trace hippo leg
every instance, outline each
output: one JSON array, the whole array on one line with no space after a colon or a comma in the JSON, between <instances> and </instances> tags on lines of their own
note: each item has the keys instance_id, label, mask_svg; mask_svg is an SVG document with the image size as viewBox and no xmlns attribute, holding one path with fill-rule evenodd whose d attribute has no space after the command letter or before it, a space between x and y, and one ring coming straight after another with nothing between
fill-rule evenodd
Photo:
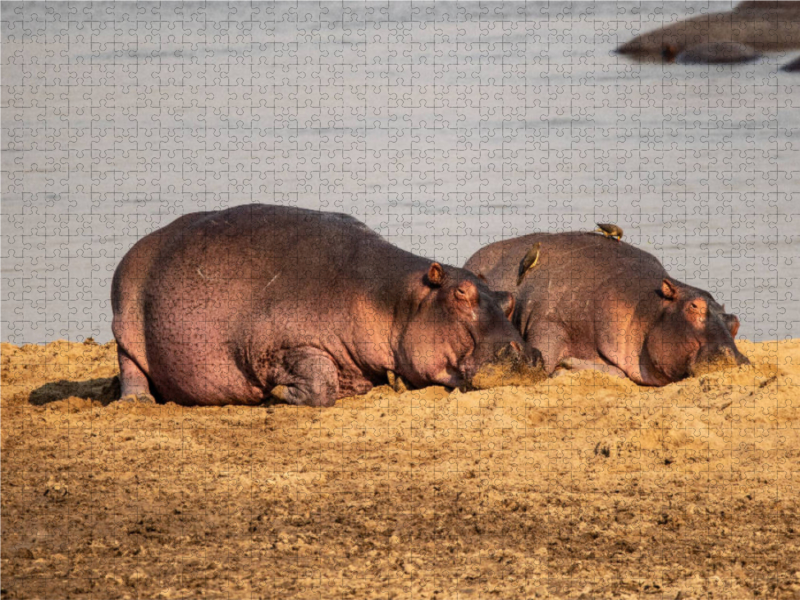
<instances>
[{"instance_id":1,"label":"hippo leg","mask_svg":"<svg viewBox=\"0 0 800 600\"><path fill-rule=\"evenodd\" d=\"M537 323L535 331L529 331L524 337L528 346L541 352L545 370L548 375L553 373L562 359L567 354L568 348L568 339L562 328L554 323L545 322L541 323Z\"/></svg>"},{"instance_id":2,"label":"hippo leg","mask_svg":"<svg viewBox=\"0 0 800 600\"><path fill-rule=\"evenodd\" d=\"M325 352L316 348L305 347L293 351L286 361L286 376L270 391L273 397L282 402L298 405L321 406L332 406L338 397L339 389L339 378L337 368L332 358Z\"/></svg>"},{"instance_id":3,"label":"hippo leg","mask_svg":"<svg viewBox=\"0 0 800 600\"><path fill-rule=\"evenodd\" d=\"M561 360L557 366L573 371L588 370L596 370L614 376L622 378L627 378L625 372L613 365L597 361L569 357Z\"/></svg>"},{"instance_id":4,"label":"hippo leg","mask_svg":"<svg viewBox=\"0 0 800 600\"><path fill-rule=\"evenodd\" d=\"M118 358L120 373L121 401L129 401L156 402L150 392L149 382L146 375L128 354L122 348L118 348Z\"/></svg>"}]
</instances>

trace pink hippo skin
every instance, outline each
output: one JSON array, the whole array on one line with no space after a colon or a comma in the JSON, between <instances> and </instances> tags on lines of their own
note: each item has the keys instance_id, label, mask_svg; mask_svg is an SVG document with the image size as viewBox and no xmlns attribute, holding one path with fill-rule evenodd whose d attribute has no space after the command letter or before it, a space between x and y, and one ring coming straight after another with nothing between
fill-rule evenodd
<instances>
[{"instance_id":1,"label":"pink hippo skin","mask_svg":"<svg viewBox=\"0 0 800 600\"><path fill-rule=\"evenodd\" d=\"M365 392L385 380L390 369L416 387L434 384L456 387L468 383L479 367L509 355L529 363L521 337L509 320L514 304L512 294L493 292L469 271L439 264L394 247L357 220L346 215L264 205L248 205L221 211L189 214L139 240L121 261L112 282L113 332L117 340L123 398L149 400L154 396L186 405L258 404L270 399L305 405L331 405L339 398Z\"/></svg>"},{"instance_id":2,"label":"pink hippo skin","mask_svg":"<svg viewBox=\"0 0 800 600\"><path fill-rule=\"evenodd\" d=\"M493 289L515 293L516 306L512 319L529 347L541 351L546 372L551 373L559 366L571 368L594 368L628 378L642 385L661 386L700 372L711 365L738 365L750 363L737 349L733 338L738 330L739 320L728 313L706 292L672 279L655 257L628 244L593 233L536 233L488 245L467 260L465 267L484 278ZM541 242L539 260L516 288L519 265L529 248L536 242Z\"/></svg>"}]
</instances>

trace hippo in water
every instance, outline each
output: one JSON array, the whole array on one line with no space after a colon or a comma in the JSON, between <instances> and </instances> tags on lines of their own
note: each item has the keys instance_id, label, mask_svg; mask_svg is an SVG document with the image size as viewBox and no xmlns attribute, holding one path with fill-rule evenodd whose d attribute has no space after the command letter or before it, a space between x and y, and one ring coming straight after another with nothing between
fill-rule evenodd
<instances>
[{"instance_id":1,"label":"hippo in water","mask_svg":"<svg viewBox=\"0 0 800 600\"><path fill-rule=\"evenodd\" d=\"M661 386L721 365L748 364L748 360L737 350L734 339L739 327L738 319L725 311L708 293L671 278L655 257L626 243L594 233L537 233L495 243L481 249L468 260L465 267L485 279L493 289L516 293L516 304L513 320L528 345L541 351L546 371L551 374L560 366L577 369L594 368L628 378L642 385ZM538 259L517 285L521 263L531 247L539 243Z\"/></svg>"},{"instance_id":2,"label":"hippo in water","mask_svg":"<svg viewBox=\"0 0 800 600\"><path fill-rule=\"evenodd\" d=\"M351 216L276 206L252 205L218 211L189 214L141 239L123 258L114 275L112 285L113 332L118 344L122 398L152 400L152 395L186 405L259 404L271 398L293 404L329 406L341 397L363 393L386 380L390 371L416 387L434 384L454 387L468 384L477 371L501 356L527 360L520 335L509 320L514 304L512 294L491 291L483 281L463 269L442 265L398 249Z\"/></svg>"},{"instance_id":3,"label":"hippo in water","mask_svg":"<svg viewBox=\"0 0 800 600\"><path fill-rule=\"evenodd\" d=\"M800 56L798 58L790 62L782 67L781 70L785 72L800 72Z\"/></svg>"},{"instance_id":4,"label":"hippo in water","mask_svg":"<svg viewBox=\"0 0 800 600\"><path fill-rule=\"evenodd\" d=\"M749 1L739 3L732 11L719 13L703 14L667 25L659 29L640 35L619 47L616 52L640 60L692 63L718 63L749 62L759 57L761 53L800 49L800 2Z\"/></svg>"},{"instance_id":5,"label":"hippo in water","mask_svg":"<svg viewBox=\"0 0 800 600\"><path fill-rule=\"evenodd\" d=\"M674 59L676 63L685 64L740 64L757 60L761 55L749 46L734 42L711 42L692 46L681 52Z\"/></svg>"}]
</instances>

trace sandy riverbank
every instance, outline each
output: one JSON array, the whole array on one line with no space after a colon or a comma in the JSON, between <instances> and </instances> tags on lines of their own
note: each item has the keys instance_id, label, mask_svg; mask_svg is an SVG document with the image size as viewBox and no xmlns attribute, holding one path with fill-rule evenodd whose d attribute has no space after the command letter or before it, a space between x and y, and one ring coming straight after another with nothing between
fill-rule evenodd
<instances>
[{"instance_id":1,"label":"sandy riverbank","mask_svg":"<svg viewBox=\"0 0 800 600\"><path fill-rule=\"evenodd\" d=\"M643 598L733 598L800 598L800 340L740 345L755 364L654 389L588 372L567 375L530 387L503 387L465 394L435 387L398 394L386 386L328 408L259 407L192 408L110 403L117 391L115 346L58 342L43 346L2 346L2 598L184 598L343 598Z\"/></svg>"}]
</instances>

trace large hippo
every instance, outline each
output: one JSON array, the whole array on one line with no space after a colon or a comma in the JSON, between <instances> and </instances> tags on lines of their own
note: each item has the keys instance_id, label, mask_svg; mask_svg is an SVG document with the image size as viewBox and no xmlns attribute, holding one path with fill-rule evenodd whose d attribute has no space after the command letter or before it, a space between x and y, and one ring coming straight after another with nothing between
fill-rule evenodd
<instances>
[{"instance_id":1,"label":"large hippo","mask_svg":"<svg viewBox=\"0 0 800 600\"><path fill-rule=\"evenodd\" d=\"M739 325L738 319L725 311L708 293L672 279L655 257L626 243L599 234L574 232L555 234L537 233L495 243L481 249L468 260L465 267L485 279L493 289L516 293L516 304L513 320L528 345L541 351L546 371L551 374L559 365L574 368L595 368L628 378L642 385L662 386L719 365L745 364L749 362L737 349L734 341ZM539 242L537 260L527 273L521 274L520 265L531 248Z\"/></svg>"},{"instance_id":2,"label":"large hippo","mask_svg":"<svg viewBox=\"0 0 800 600\"><path fill-rule=\"evenodd\" d=\"M800 49L800 2L749 1L739 3L732 11L698 15L640 35L619 47L617 53L641 60L675 61L690 63L715 63L748 62L758 57L761 53Z\"/></svg>"},{"instance_id":3,"label":"large hippo","mask_svg":"<svg viewBox=\"0 0 800 600\"><path fill-rule=\"evenodd\" d=\"M125 256L114 274L112 285L113 331L117 341L122 397L152 400L151 395L187 405L259 404L269 399L304 405L331 405L340 397L367 392L373 385L385 382L390 371L416 387L434 384L454 387L468 384L478 369L504 356L526 361L521 336L508 320L514 305L512 294L493 292L469 271L436 263L396 248L351 216L276 206L252 205L218 211L189 214L139 240Z\"/></svg>"}]
</instances>

